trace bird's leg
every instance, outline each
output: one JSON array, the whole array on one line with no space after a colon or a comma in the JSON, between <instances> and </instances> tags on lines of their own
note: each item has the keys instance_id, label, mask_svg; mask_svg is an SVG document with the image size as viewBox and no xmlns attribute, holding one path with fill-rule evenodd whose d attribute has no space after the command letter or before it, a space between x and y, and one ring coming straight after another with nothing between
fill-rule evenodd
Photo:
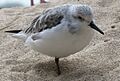
<instances>
[{"instance_id":1,"label":"bird's leg","mask_svg":"<svg viewBox=\"0 0 120 81\"><path fill-rule=\"evenodd\" d=\"M59 65L59 58L55 58L55 62L57 66L57 70L59 72L57 72L59 76L61 73Z\"/></svg>"}]
</instances>

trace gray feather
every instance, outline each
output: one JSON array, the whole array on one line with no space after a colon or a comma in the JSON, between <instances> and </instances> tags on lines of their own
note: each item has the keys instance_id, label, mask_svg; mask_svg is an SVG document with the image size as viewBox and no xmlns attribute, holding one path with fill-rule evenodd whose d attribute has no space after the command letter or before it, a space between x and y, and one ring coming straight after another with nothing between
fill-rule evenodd
<instances>
[{"instance_id":1,"label":"gray feather","mask_svg":"<svg viewBox=\"0 0 120 81\"><path fill-rule=\"evenodd\" d=\"M66 11L69 5L65 6L62 7L64 8L58 7L54 8L54 11L53 9L49 9L45 11L39 16L34 19L31 24L30 27L25 30L25 33L29 34L27 33L33 33L42 32L44 30L49 29L53 27L55 27L61 23L61 21L64 17L65 11ZM65 9L66 7L66 10Z\"/></svg>"}]
</instances>

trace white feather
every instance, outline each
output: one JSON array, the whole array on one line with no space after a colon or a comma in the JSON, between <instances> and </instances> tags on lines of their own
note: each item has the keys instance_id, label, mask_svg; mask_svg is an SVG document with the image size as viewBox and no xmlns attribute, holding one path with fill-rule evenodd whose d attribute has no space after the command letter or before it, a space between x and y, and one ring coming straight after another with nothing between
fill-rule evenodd
<instances>
[{"instance_id":1,"label":"white feather","mask_svg":"<svg viewBox=\"0 0 120 81\"><path fill-rule=\"evenodd\" d=\"M16 34L12 35L12 37L23 40L24 41L26 41L27 37L28 37L27 34L26 34L22 31Z\"/></svg>"}]
</instances>

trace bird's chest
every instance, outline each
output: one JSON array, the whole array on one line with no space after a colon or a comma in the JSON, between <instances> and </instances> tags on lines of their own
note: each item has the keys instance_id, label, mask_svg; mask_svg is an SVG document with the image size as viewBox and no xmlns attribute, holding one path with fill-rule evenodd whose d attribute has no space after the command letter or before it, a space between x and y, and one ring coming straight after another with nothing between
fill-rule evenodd
<instances>
[{"instance_id":1,"label":"bird's chest","mask_svg":"<svg viewBox=\"0 0 120 81\"><path fill-rule=\"evenodd\" d=\"M76 33L73 33L69 32L69 29L63 29L60 31L56 31L46 32L46 35L43 35L43 39L40 39L42 40L36 42L36 46L39 52L40 51L42 53L49 55L49 56L60 57L69 56L67 55L73 54L81 50L86 46L88 45L91 40L93 36L93 31L89 29L83 29Z\"/></svg>"}]
</instances>

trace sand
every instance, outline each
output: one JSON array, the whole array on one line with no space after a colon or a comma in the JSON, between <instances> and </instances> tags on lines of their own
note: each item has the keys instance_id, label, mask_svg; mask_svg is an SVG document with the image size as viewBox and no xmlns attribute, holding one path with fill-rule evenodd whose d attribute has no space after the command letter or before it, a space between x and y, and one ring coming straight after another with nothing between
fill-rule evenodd
<instances>
[{"instance_id":1,"label":"sand","mask_svg":"<svg viewBox=\"0 0 120 81\"><path fill-rule=\"evenodd\" d=\"M74 0L60 0L61 2L55 4L55 2L46 4L42 4L41 6L34 6L30 8L11 8L1 9L0 12L0 81L120 81L120 0L81 0L78 2ZM4 31L12 29L23 29L29 26L30 22L45 9L49 7L54 7L52 6L64 4L66 3L81 4L86 4L90 5L93 9L94 11L94 16L97 24L105 33L105 35L102 35L96 32L89 46L87 47L83 50L73 55L63 58L60 59L60 66L62 73L59 77L56 73L56 68L53 57L46 56L32 50L32 49L23 45L25 44L21 41L11 37L12 34L10 34L4 33Z\"/></svg>"}]
</instances>

